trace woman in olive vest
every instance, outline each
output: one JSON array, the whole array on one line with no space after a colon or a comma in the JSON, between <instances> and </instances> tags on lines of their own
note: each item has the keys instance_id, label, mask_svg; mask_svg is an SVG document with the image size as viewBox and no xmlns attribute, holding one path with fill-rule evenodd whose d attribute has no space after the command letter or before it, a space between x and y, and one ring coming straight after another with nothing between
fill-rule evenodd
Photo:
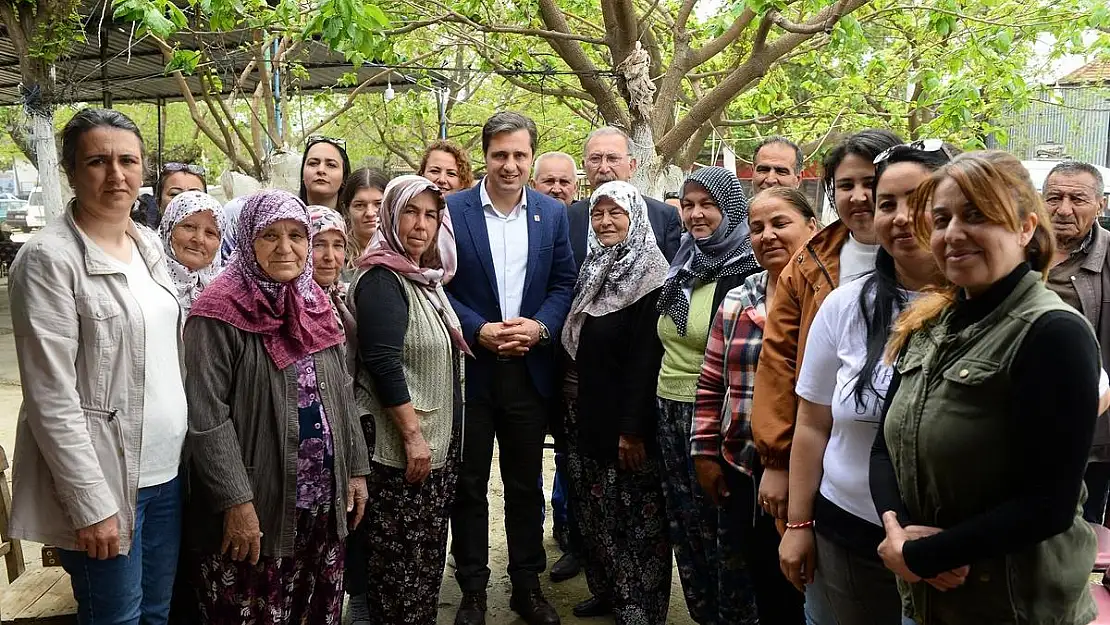
<instances>
[{"instance_id":1,"label":"woman in olive vest","mask_svg":"<svg viewBox=\"0 0 1110 625\"><path fill-rule=\"evenodd\" d=\"M470 354L442 285L455 274L455 245L444 199L435 184L418 175L396 177L384 189L380 231L357 262L359 268L348 296L348 304L357 321L357 365L354 390L372 463L366 483L375 503L363 523L367 588L348 588L352 595L366 593L369 622L414 625L435 625L445 557L449 514L454 498L460 447L462 353Z\"/></svg>"},{"instance_id":2,"label":"woman in olive vest","mask_svg":"<svg viewBox=\"0 0 1110 625\"><path fill-rule=\"evenodd\" d=\"M887 535L878 550L887 567L902 579L903 602L919 625L978 625L988 623L1023 625L1088 625L1096 614L1086 587L1097 549L1094 534L1081 516L1084 471L1098 409L1099 348L1088 322L1043 285L1055 246L1047 214L1027 172L1016 158L1001 152L977 152L960 156L924 182L912 200L914 234L922 245L928 245L951 286L918 299L898 319L888 349L896 370L872 456L871 489Z\"/></svg>"}]
</instances>

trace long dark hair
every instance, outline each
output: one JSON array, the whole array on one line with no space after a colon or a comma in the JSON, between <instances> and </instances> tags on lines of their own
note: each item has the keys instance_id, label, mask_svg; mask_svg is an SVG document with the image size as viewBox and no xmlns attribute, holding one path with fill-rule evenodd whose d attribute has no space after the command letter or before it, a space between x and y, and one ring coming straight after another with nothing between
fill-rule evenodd
<instances>
[{"instance_id":1,"label":"long dark hair","mask_svg":"<svg viewBox=\"0 0 1110 625\"><path fill-rule=\"evenodd\" d=\"M869 162L886 150L903 143L902 139L895 134L885 129L867 129L850 136L827 153L822 162L822 169L823 173L822 184L824 190L835 207L834 192L834 180L837 168L848 155L856 155Z\"/></svg>"},{"instance_id":2,"label":"long dark hair","mask_svg":"<svg viewBox=\"0 0 1110 625\"><path fill-rule=\"evenodd\" d=\"M908 304L908 297L899 287L894 257L885 249L880 247L877 254L875 270L866 277L858 298L866 329L866 357L854 384L853 393L857 406L863 406L865 392L869 391L883 401L883 393L879 393L874 384L874 372L881 360L895 320ZM890 166L899 163L915 163L932 173L950 162L949 154L954 154L955 150L924 151L907 146L891 149L887 158L877 165L873 189L873 197L882 176Z\"/></svg>"},{"instance_id":3,"label":"long dark hair","mask_svg":"<svg viewBox=\"0 0 1110 625\"><path fill-rule=\"evenodd\" d=\"M311 148L320 143L326 143L336 149L340 153L342 164L342 181L337 193L337 209L339 209L339 198L343 197L344 188L347 179L351 173L351 168L349 158L345 150L344 146L340 144L338 140L325 137L312 137L306 142L306 146L302 155L302 159L299 172L300 178L300 187L299 196L302 202L308 203L307 193L307 189L304 182L304 168L308 153Z\"/></svg>"}]
</instances>

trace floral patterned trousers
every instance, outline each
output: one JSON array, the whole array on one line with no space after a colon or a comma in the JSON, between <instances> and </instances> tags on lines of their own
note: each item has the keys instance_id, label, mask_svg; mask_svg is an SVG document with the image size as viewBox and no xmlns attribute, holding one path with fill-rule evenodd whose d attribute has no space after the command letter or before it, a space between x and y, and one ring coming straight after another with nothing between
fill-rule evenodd
<instances>
[{"instance_id":1,"label":"floral patterned trousers","mask_svg":"<svg viewBox=\"0 0 1110 625\"><path fill-rule=\"evenodd\" d=\"M340 625L343 597L344 547L338 537L335 514L331 503L309 510L297 509L295 515L294 553L288 557L274 558L262 557L257 565L234 561L224 554L204 556L199 563L199 597L202 622L211 625Z\"/></svg>"},{"instance_id":2,"label":"floral patterned trousers","mask_svg":"<svg viewBox=\"0 0 1110 625\"><path fill-rule=\"evenodd\" d=\"M756 625L758 621L752 585L746 568L735 561L729 567L719 567L718 540L735 538L717 535L722 531L728 532L729 528L718 528L718 510L704 493L698 483L690 454L689 436L694 404L657 398L659 416L658 437L663 460L663 486L670 529L670 536L688 609L693 620L701 625Z\"/></svg>"}]
</instances>

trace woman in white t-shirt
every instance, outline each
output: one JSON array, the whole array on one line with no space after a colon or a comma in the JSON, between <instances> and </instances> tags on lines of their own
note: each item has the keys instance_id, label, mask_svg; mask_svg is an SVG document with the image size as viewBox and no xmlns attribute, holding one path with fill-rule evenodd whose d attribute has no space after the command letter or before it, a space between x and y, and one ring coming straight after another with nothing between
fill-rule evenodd
<instances>
[{"instance_id":1,"label":"woman in white t-shirt","mask_svg":"<svg viewBox=\"0 0 1110 625\"><path fill-rule=\"evenodd\" d=\"M160 240L153 232L132 222L130 215L143 179L143 140L136 124L118 111L86 108L76 114L63 129L61 162L75 196L65 211L22 247L11 269L9 285L17 357L23 381L23 401L16 436L11 534L16 538L54 544L71 581L79 623L163 623L167 621L181 538L182 492L178 471L188 421L181 355L182 314Z\"/></svg>"},{"instance_id":2,"label":"woman in white t-shirt","mask_svg":"<svg viewBox=\"0 0 1110 625\"><path fill-rule=\"evenodd\" d=\"M780 546L780 564L785 575L799 588L805 587L807 620L813 625L876 625L898 623L902 616L895 578L883 565L876 550L884 535L869 489L868 470L871 445L874 439L891 370L881 359L893 320L917 292L943 280L929 251L919 246L912 234L907 198L930 174L951 159L943 143L929 141L893 147L876 157L875 199L875 229L880 245L874 272L860 280L844 284L832 292L817 313L809 335L796 387L799 403L789 471L788 526Z\"/></svg>"}]
</instances>

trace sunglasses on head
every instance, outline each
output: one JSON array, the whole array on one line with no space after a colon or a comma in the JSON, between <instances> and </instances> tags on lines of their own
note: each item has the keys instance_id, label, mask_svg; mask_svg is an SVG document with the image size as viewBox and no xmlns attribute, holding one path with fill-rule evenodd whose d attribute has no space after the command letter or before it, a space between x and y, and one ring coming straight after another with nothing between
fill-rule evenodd
<instances>
[{"instance_id":1,"label":"sunglasses on head","mask_svg":"<svg viewBox=\"0 0 1110 625\"><path fill-rule=\"evenodd\" d=\"M896 152L902 150L906 150L928 152L933 152L942 151L950 160L955 157L946 146L944 141L939 139L922 139L894 146L883 151L873 160L873 164L877 165L887 160Z\"/></svg>"},{"instance_id":2,"label":"sunglasses on head","mask_svg":"<svg viewBox=\"0 0 1110 625\"><path fill-rule=\"evenodd\" d=\"M318 135L314 135L306 139L306 149L318 143L329 143L345 151L346 143L344 139Z\"/></svg>"},{"instance_id":3,"label":"sunglasses on head","mask_svg":"<svg viewBox=\"0 0 1110 625\"><path fill-rule=\"evenodd\" d=\"M204 167L198 165L176 162L164 163L162 169L163 173L174 173L183 171L197 176L203 178L205 177L206 171Z\"/></svg>"}]
</instances>

